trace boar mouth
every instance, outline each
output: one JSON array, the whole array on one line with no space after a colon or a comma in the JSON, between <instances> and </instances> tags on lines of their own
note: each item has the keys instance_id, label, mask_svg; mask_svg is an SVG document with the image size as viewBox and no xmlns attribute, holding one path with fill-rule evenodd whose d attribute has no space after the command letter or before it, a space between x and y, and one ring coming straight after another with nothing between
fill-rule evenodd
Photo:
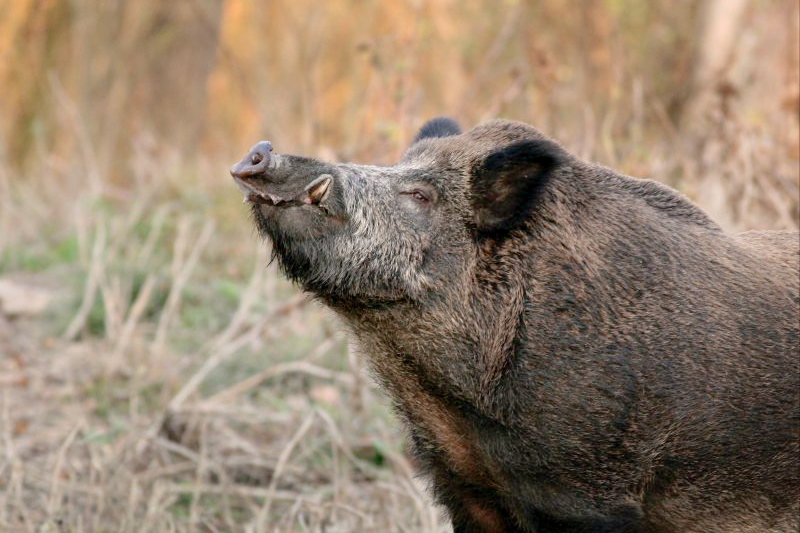
<instances>
[{"instance_id":1,"label":"boar mouth","mask_svg":"<svg viewBox=\"0 0 800 533\"><path fill-rule=\"evenodd\" d=\"M310 182L301 192L295 194L268 190L262 183L254 179L234 176L234 180L244 195L243 202L249 202L253 204L281 207L290 207L307 205L318 206L327 196L332 180L331 175L325 174Z\"/></svg>"}]
</instances>

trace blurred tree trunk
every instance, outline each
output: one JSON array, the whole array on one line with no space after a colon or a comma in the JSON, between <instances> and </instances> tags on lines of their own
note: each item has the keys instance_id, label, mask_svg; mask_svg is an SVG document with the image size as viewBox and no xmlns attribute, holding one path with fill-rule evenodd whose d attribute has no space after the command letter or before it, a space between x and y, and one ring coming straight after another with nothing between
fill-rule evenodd
<instances>
[{"instance_id":1,"label":"blurred tree trunk","mask_svg":"<svg viewBox=\"0 0 800 533\"><path fill-rule=\"evenodd\" d=\"M125 180L129 165L124 165L136 139L150 136L156 149L162 142L191 156L202 137L206 116L207 80L216 60L222 0L167 2L152 0L101 2L78 0L59 2L17 0L0 4L0 57L23 57L16 61L0 61L0 82L4 88L4 101L0 102L0 140L8 152L2 156L16 167L22 167L36 153L55 157L81 152L83 166L115 181Z\"/></svg>"},{"instance_id":2,"label":"blurred tree trunk","mask_svg":"<svg viewBox=\"0 0 800 533\"><path fill-rule=\"evenodd\" d=\"M697 49L692 84L692 90L682 118L690 123L703 117L706 113L708 106L713 105L718 94L727 90L725 86L735 81L729 79L734 64L746 10L750 0L705 0L698 30Z\"/></svg>"},{"instance_id":3,"label":"blurred tree trunk","mask_svg":"<svg viewBox=\"0 0 800 533\"><path fill-rule=\"evenodd\" d=\"M699 25L694 69L690 92L681 117L681 123L687 148L696 167L688 170L698 178L694 195L701 206L725 228L735 228L737 221L731 205L734 201L734 191L726 175L710 171L725 166L726 160L735 147L728 144L739 139L734 130L735 112L731 109L742 81L735 78L735 67L739 56L743 23L749 0L705 0Z\"/></svg>"},{"instance_id":4,"label":"blurred tree trunk","mask_svg":"<svg viewBox=\"0 0 800 533\"><path fill-rule=\"evenodd\" d=\"M167 147L179 149L189 157L194 154L204 129L207 79L216 59L221 1L162 2L158 0L106 3L101 18L93 1L77 1L81 8L77 15L85 19L84 27L76 46L81 48L84 72L76 87L81 106L91 118L92 137L98 145L98 152L105 159L103 168L112 169L115 162L128 155L134 142L143 138L152 140L150 147L155 150L163 142Z\"/></svg>"},{"instance_id":5,"label":"blurred tree trunk","mask_svg":"<svg viewBox=\"0 0 800 533\"><path fill-rule=\"evenodd\" d=\"M0 84L3 94L0 100L0 159L18 167L37 140L44 126L38 114L48 107L46 72L54 64L59 64L63 58L60 46L69 32L69 7L66 2L45 2L34 0L0 2Z\"/></svg>"}]
</instances>

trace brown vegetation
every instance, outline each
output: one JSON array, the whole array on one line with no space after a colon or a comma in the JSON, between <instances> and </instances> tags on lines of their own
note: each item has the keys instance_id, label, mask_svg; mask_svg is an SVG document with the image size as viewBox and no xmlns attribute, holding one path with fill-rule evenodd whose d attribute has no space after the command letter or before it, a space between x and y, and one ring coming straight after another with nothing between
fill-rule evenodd
<instances>
[{"instance_id":1,"label":"brown vegetation","mask_svg":"<svg viewBox=\"0 0 800 533\"><path fill-rule=\"evenodd\" d=\"M701 52L708 25L699 23L715 2L555 1L254 2L250 0L110 2L19 0L0 5L0 279L17 290L0 293L0 530L15 531L442 531L444 524L413 479L387 409L328 316L281 280L254 238L241 238L248 219L226 170L255 140L271 139L279 151L379 163L394 162L421 123L432 115L451 114L466 126L497 115L530 122L584 158L671 184L694 198L729 229L797 227L800 78L798 74L798 5L790 0L750 0L730 23L737 36L720 66ZM46 309L12 300L49 299Z\"/></svg>"}]
</instances>

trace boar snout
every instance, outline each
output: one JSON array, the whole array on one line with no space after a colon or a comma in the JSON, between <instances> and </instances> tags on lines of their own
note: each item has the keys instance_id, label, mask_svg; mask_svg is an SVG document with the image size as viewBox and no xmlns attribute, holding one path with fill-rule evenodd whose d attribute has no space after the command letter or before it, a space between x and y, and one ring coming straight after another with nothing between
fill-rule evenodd
<instances>
[{"instance_id":1,"label":"boar snout","mask_svg":"<svg viewBox=\"0 0 800 533\"><path fill-rule=\"evenodd\" d=\"M230 172L235 182L244 195L244 201L259 205L282 207L293 207L305 205L319 206L329 190L333 179L332 173L334 169L312 159L273 154L270 141L261 141L250 149L243 159L231 168Z\"/></svg>"},{"instance_id":2,"label":"boar snout","mask_svg":"<svg viewBox=\"0 0 800 533\"><path fill-rule=\"evenodd\" d=\"M268 141L262 141L255 145L242 160L230 169L231 175L236 178L242 178L264 173L268 167L271 158L272 144Z\"/></svg>"}]
</instances>

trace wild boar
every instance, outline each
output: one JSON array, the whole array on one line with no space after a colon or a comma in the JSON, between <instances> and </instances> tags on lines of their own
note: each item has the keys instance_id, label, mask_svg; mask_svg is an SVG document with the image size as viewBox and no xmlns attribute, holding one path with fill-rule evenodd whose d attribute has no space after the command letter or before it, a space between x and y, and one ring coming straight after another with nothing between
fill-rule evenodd
<instances>
[{"instance_id":1,"label":"wild boar","mask_svg":"<svg viewBox=\"0 0 800 533\"><path fill-rule=\"evenodd\" d=\"M425 125L398 164L387 167L327 163L310 158L276 154L269 143L260 143L230 171L249 202L258 231L270 240L281 271L340 315L408 430L411 449L436 498L448 511L455 532L797 532L800 507L800 288L798 232L781 231L728 234L683 195L655 182L632 178L578 159L527 124L495 120L463 133L450 119L438 118Z\"/></svg>"}]
</instances>

